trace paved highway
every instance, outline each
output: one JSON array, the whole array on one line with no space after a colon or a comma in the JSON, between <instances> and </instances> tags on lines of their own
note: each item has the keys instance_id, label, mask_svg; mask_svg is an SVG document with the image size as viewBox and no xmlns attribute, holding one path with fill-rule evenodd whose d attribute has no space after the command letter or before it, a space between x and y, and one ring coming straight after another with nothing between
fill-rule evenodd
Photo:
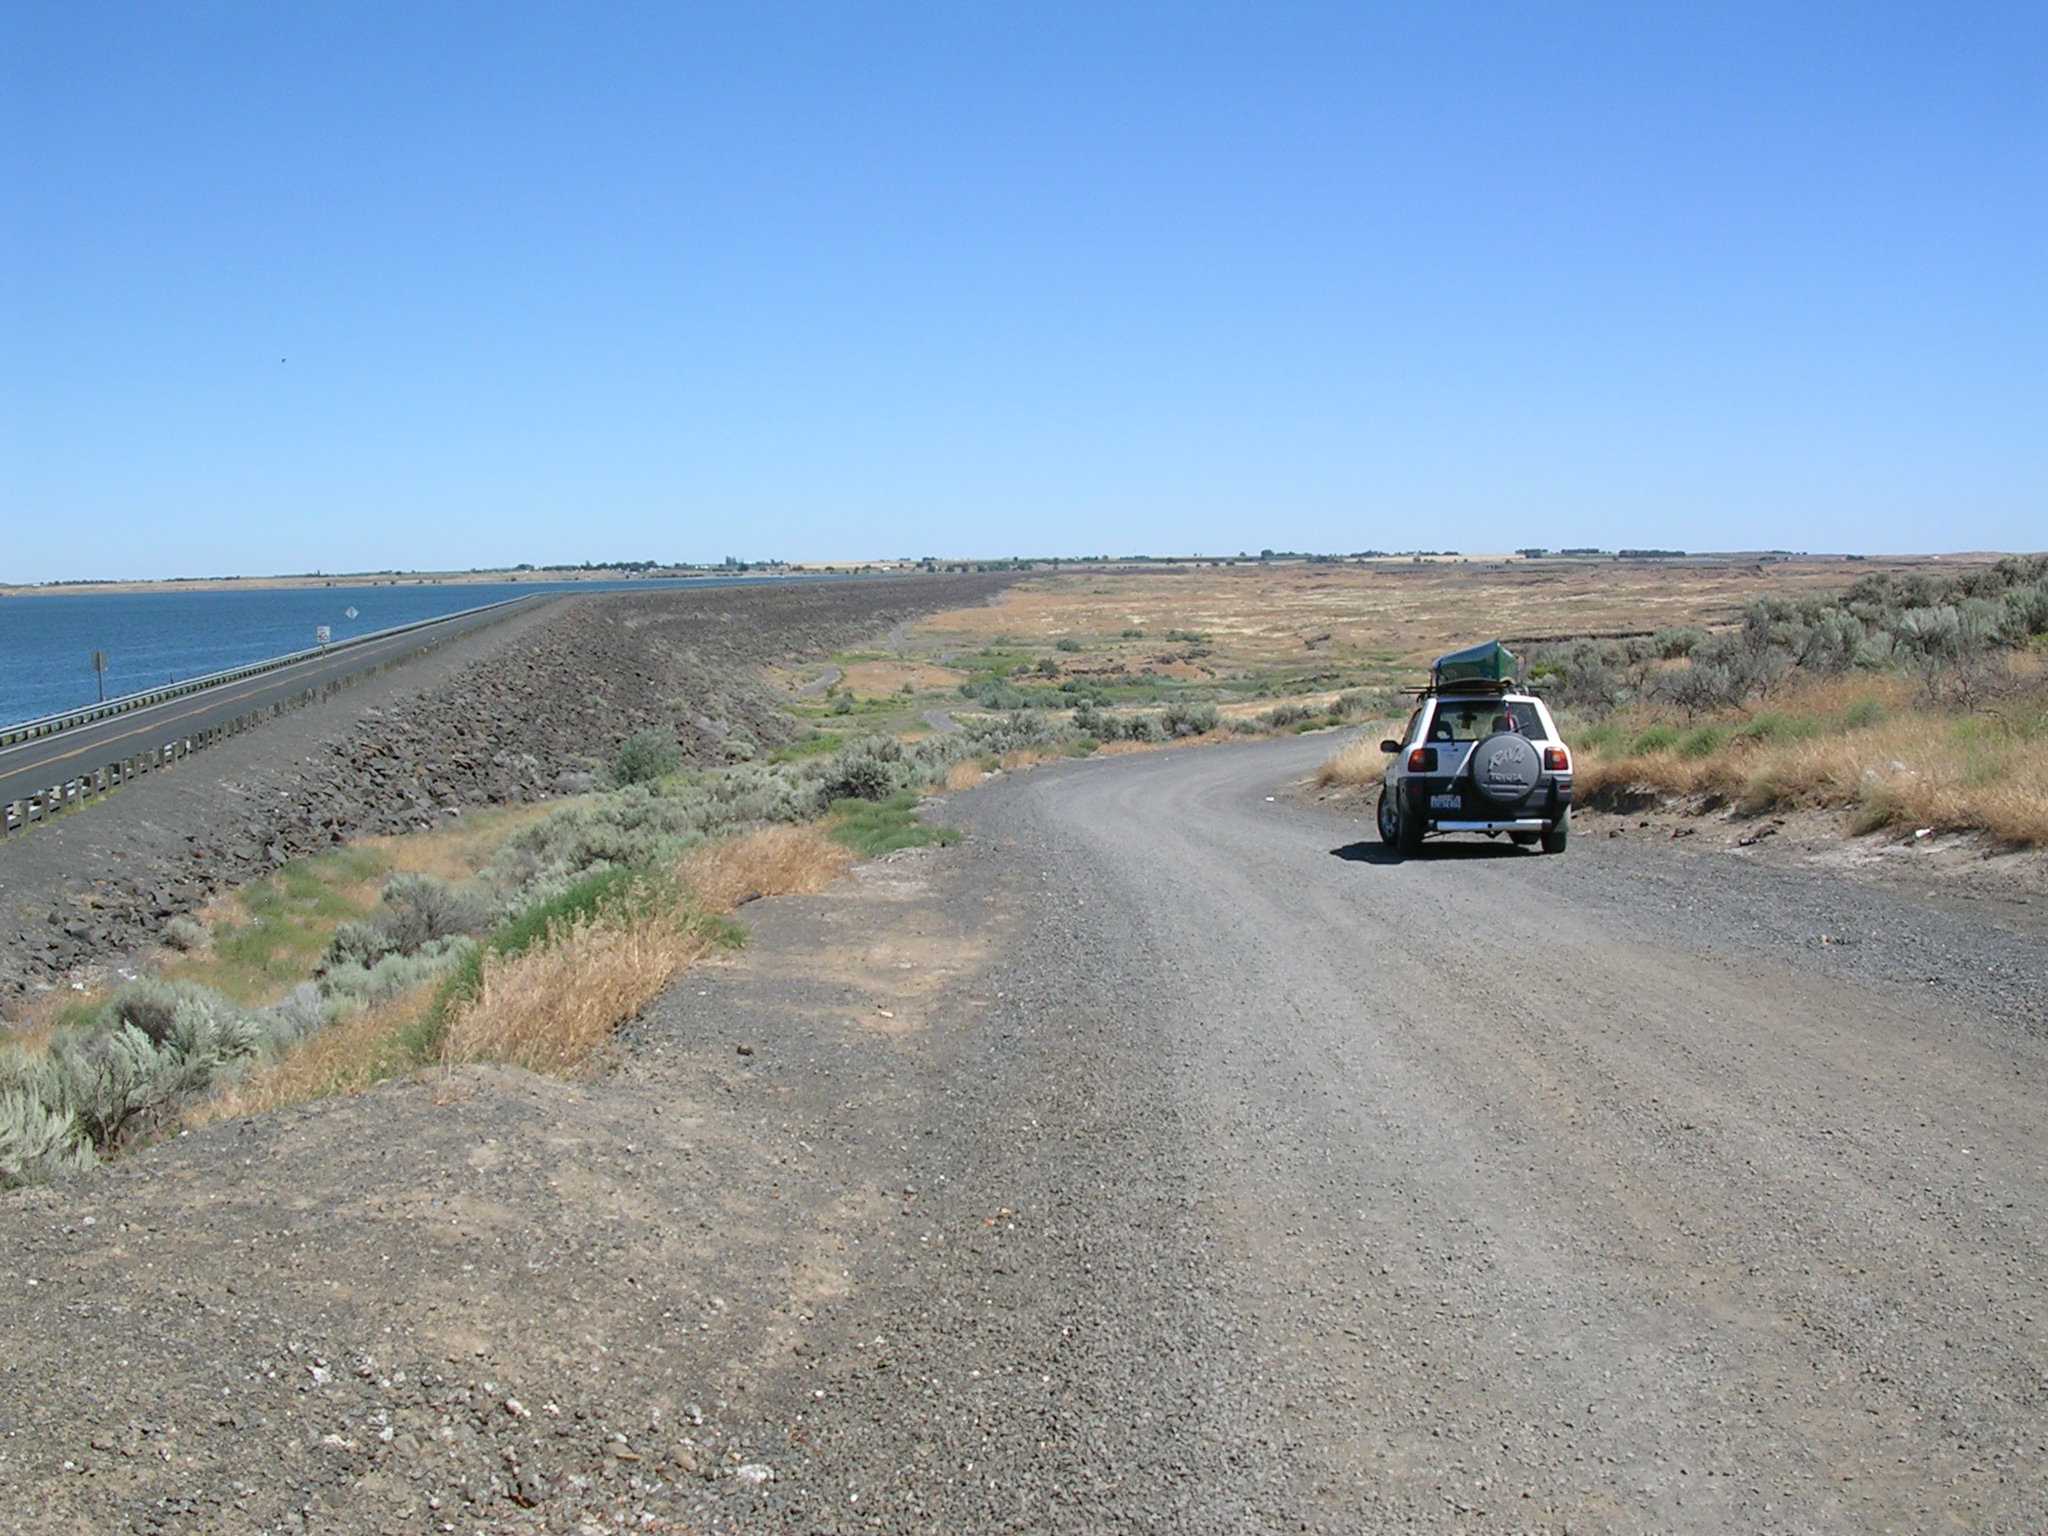
<instances>
[{"instance_id":1,"label":"paved highway","mask_svg":"<svg viewBox=\"0 0 2048 1536\"><path fill-rule=\"evenodd\" d=\"M530 604L551 599L537 596L351 646L274 671L171 700L0 751L0 806L27 798L169 742L195 736L313 689L377 668L525 610Z\"/></svg>"}]
</instances>

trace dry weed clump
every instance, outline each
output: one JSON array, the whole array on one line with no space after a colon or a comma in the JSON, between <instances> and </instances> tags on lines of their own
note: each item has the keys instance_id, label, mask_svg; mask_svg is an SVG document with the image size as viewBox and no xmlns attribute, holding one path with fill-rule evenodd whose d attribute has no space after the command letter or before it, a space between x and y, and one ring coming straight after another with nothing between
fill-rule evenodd
<instances>
[{"instance_id":1,"label":"dry weed clump","mask_svg":"<svg viewBox=\"0 0 2048 1536\"><path fill-rule=\"evenodd\" d=\"M1380 783L1388 760L1388 756L1378 749L1377 739L1360 738L1347 745L1319 766L1313 781L1318 788L1362 788Z\"/></svg>"},{"instance_id":2,"label":"dry weed clump","mask_svg":"<svg viewBox=\"0 0 2048 1536\"><path fill-rule=\"evenodd\" d=\"M816 893L837 879L853 862L852 853L815 825L773 825L701 847L686 854L678 866L679 877L705 910L725 914L752 900L779 895Z\"/></svg>"},{"instance_id":3,"label":"dry weed clump","mask_svg":"<svg viewBox=\"0 0 2048 1536\"><path fill-rule=\"evenodd\" d=\"M272 1062L258 1067L221 1093L190 1108L184 1122L194 1127L225 1119L261 1113L327 1097L360 1093L391 1075L390 1064L403 1056L402 1038L417 1027L431 1004L433 987L421 987L348 1015L315 1033Z\"/></svg>"},{"instance_id":4,"label":"dry weed clump","mask_svg":"<svg viewBox=\"0 0 2048 1536\"><path fill-rule=\"evenodd\" d=\"M638 1015L683 971L719 944L722 930L715 917L759 897L821 891L850 866L854 855L814 825L769 825L692 850L677 863L675 881L636 882L627 901L550 928L544 940L510 954L486 953L473 994L454 1006L442 1040L443 1064L498 1062L548 1074L571 1075L587 1069L621 1025Z\"/></svg>"},{"instance_id":5,"label":"dry weed clump","mask_svg":"<svg viewBox=\"0 0 2048 1536\"><path fill-rule=\"evenodd\" d=\"M972 788L983 782L987 775L979 763L972 760L964 760L953 763L948 769L943 782L945 791L956 792Z\"/></svg>"},{"instance_id":6,"label":"dry weed clump","mask_svg":"<svg viewBox=\"0 0 2048 1536\"><path fill-rule=\"evenodd\" d=\"M636 1016L677 974L712 948L714 938L699 926L679 922L671 912L656 912L582 920L552 934L549 941L512 956L486 956L475 995L454 1010L443 1039L442 1060L447 1066L493 1061L553 1075L572 1075L586 1068L622 1024Z\"/></svg>"},{"instance_id":7,"label":"dry weed clump","mask_svg":"<svg viewBox=\"0 0 2048 1536\"><path fill-rule=\"evenodd\" d=\"M1822 684L1786 695L1777 708L1730 716L1684 729L1653 724L1598 731L1576 756L1577 791L1583 802L1620 793L1707 797L1753 815L1794 806L1846 811L1854 831L1925 827L1948 831L1977 830L2015 846L2048 846L2048 714L2024 704L2008 718L1988 713L1969 714L1901 702L1907 695L1896 678Z\"/></svg>"}]
</instances>

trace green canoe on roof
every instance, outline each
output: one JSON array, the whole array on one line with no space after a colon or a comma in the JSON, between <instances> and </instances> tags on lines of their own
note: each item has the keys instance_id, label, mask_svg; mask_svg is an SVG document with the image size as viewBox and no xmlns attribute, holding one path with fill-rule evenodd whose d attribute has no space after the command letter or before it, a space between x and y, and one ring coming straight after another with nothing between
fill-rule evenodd
<instances>
[{"instance_id":1,"label":"green canoe on roof","mask_svg":"<svg viewBox=\"0 0 2048 1536\"><path fill-rule=\"evenodd\" d=\"M1433 685L1439 688L1474 683L1500 684L1515 681L1520 664L1515 655L1498 641L1492 641L1438 657L1432 668Z\"/></svg>"}]
</instances>

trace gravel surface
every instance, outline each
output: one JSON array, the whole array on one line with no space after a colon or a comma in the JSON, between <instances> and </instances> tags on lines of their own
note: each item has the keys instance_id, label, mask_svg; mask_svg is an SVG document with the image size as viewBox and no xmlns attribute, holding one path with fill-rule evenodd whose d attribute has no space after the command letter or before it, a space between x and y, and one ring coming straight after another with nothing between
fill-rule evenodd
<instances>
[{"instance_id":1,"label":"gravel surface","mask_svg":"<svg viewBox=\"0 0 2048 1536\"><path fill-rule=\"evenodd\" d=\"M968 842L877 862L824 895L749 906L749 948L688 977L629 1033L618 1073L582 1087L476 1072L196 1134L81 1184L0 1202L0 1524L24 1530L1327 1531L2039 1531L2048 1520L2048 1171L2037 1133L2048 1055L2040 939L1835 878L1598 839L1555 859L1484 845L1397 863L1363 840L1370 824L1288 798L1329 743L1307 740L1069 763L1002 779L935 808Z\"/></svg>"},{"instance_id":2,"label":"gravel surface","mask_svg":"<svg viewBox=\"0 0 2048 1536\"><path fill-rule=\"evenodd\" d=\"M2035 1125L2048 1059L2039 936L1977 923L1843 880L1601 841L1555 859L1474 842L1399 864L1365 841L1370 824L1299 806L1285 792L1329 747L1308 741L1069 765L991 786L947 808L971 830L932 905L983 910L1002 931L978 986L920 1043L918 1110L900 1110L912 1231L855 1272L836 1345L752 1400L802 1414L802 1451L775 1486L776 1519L797 1530L1033 1530L1311 1530L1920 1531L1944 1525L2031 1532L2048 1520L2047 1178ZM886 1338L886 1369L862 1358L870 1338Z\"/></svg>"},{"instance_id":3,"label":"gravel surface","mask_svg":"<svg viewBox=\"0 0 2048 1536\"><path fill-rule=\"evenodd\" d=\"M642 728L672 729L690 762L724 762L735 736L770 746L792 733L792 723L756 679L760 665L814 656L920 614L984 600L1005 583L999 575L793 584L563 598L362 683L331 700L241 735L55 822L0 842L0 1002L126 956L157 938L166 919L297 855L359 835L416 830L464 807L534 800L588 786L622 739Z\"/></svg>"}]
</instances>

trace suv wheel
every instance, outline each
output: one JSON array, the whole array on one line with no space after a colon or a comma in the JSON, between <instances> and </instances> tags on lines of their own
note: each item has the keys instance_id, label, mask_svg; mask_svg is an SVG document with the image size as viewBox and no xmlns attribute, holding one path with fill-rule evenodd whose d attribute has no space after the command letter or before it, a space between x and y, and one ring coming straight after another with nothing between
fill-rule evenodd
<instances>
[{"instance_id":1,"label":"suv wheel","mask_svg":"<svg viewBox=\"0 0 2048 1536\"><path fill-rule=\"evenodd\" d=\"M1422 825L1405 806L1398 806L1395 817L1396 827L1396 842L1398 850L1403 856L1413 856L1419 854L1422 844Z\"/></svg>"},{"instance_id":2,"label":"suv wheel","mask_svg":"<svg viewBox=\"0 0 2048 1536\"><path fill-rule=\"evenodd\" d=\"M1560 854L1566 850L1569 836L1569 810L1567 809L1541 836L1542 852L1546 854Z\"/></svg>"},{"instance_id":3,"label":"suv wheel","mask_svg":"<svg viewBox=\"0 0 2048 1536\"><path fill-rule=\"evenodd\" d=\"M1377 824L1380 841L1387 846L1395 846L1399 839L1398 811L1394 791L1383 787L1378 803Z\"/></svg>"}]
</instances>

